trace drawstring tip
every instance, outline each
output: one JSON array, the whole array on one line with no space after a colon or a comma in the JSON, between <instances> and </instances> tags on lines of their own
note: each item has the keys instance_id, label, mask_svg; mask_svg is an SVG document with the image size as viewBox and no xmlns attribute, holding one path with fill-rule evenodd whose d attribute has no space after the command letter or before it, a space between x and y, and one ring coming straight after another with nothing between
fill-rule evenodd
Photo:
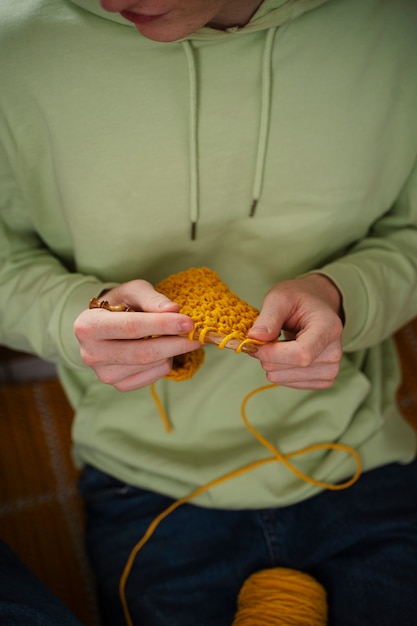
<instances>
[{"instance_id":1,"label":"drawstring tip","mask_svg":"<svg viewBox=\"0 0 417 626\"><path fill-rule=\"evenodd\" d=\"M196 238L197 230L197 224L196 222L192 222L191 225L191 240L193 240L193 242Z\"/></svg>"},{"instance_id":2,"label":"drawstring tip","mask_svg":"<svg viewBox=\"0 0 417 626\"><path fill-rule=\"evenodd\" d=\"M257 206L258 201L257 199L253 199L249 214L249 217L253 217L255 213Z\"/></svg>"}]
</instances>

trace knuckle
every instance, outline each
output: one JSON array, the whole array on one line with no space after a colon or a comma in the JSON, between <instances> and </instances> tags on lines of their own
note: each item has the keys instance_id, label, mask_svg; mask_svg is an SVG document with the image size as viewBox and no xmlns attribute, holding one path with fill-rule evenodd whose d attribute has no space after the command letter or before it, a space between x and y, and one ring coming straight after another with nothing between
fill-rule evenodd
<instances>
[{"instance_id":1,"label":"knuckle","mask_svg":"<svg viewBox=\"0 0 417 626\"><path fill-rule=\"evenodd\" d=\"M81 347L80 350L80 355L83 362L83 363L89 367L93 368L98 364L98 360L96 356L92 353Z\"/></svg>"},{"instance_id":2,"label":"knuckle","mask_svg":"<svg viewBox=\"0 0 417 626\"><path fill-rule=\"evenodd\" d=\"M126 382L122 380L122 381L113 382L113 383L110 382L109 384L113 384L112 385L117 391L121 392L125 392L130 390L131 388Z\"/></svg>"},{"instance_id":3,"label":"knuckle","mask_svg":"<svg viewBox=\"0 0 417 626\"><path fill-rule=\"evenodd\" d=\"M75 320L75 321L73 325L73 329L76 336L79 340L83 340L87 335L87 331L88 327L86 323L84 322L84 318L80 317Z\"/></svg>"},{"instance_id":4,"label":"knuckle","mask_svg":"<svg viewBox=\"0 0 417 626\"><path fill-rule=\"evenodd\" d=\"M270 363L261 361L261 366L265 372L270 372L276 369L278 367L274 364Z\"/></svg>"},{"instance_id":5,"label":"knuckle","mask_svg":"<svg viewBox=\"0 0 417 626\"><path fill-rule=\"evenodd\" d=\"M115 383L114 378L114 377L111 373L111 372L105 370L98 373L97 374L98 377L101 382L105 384L112 385L117 388L117 383Z\"/></svg>"},{"instance_id":6,"label":"knuckle","mask_svg":"<svg viewBox=\"0 0 417 626\"><path fill-rule=\"evenodd\" d=\"M135 313L131 315L127 314L123 319L124 325L124 331L127 337L133 337L138 336L140 339L142 335L141 330L142 325L138 323L138 317Z\"/></svg>"},{"instance_id":7,"label":"knuckle","mask_svg":"<svg viewBox=\"0 0 417 626\"><path fill-rule=\"evenodd\" d=\"M332 362L339 365L340 362L343 356L343 352L341 347L338 347L332 352L331 357Z\"/></svg>"},{"instance_id":8,"label":"knuckle","mask_svg":"<svg viewBox=\"0 0 417 626\"><path fill-rule=\"evenodd\" d=\"M276 372L274 371L266 371L266 379L271 383L277 383L278 381L278 377Z\"/></svg>"},{"instance_id":9,"label":"knuckle","mask_svg":"<svg viewBox=\"0 0 417 626\"><path fill-rule=\"evenodd\" d=\"M340 363L338 360L338 362L333 364L331 370L332 380L335 381L340 371Z\"/></svg>"},{"instance_id":10,"label":"knuckle","mask_svg":"<svg viewBox=\"0 0 417 626\"><path fill-rule=\"evenodd\" d=\"M147 366L153 363L158 360L156 354L155 347L151 345L151 340L144 340L139 347L137 354L137 361L138 365Z\"/></svg>"},{"instance_id":11,"label":"knuckle","mask_svg":"<svg viewBox=\"0 0 417 626\"><path fill-rule=\"evenodd\" d=\"M172 360L167 360L160 366L159 371L160 376L163 377L169 374L172 368L173 362L172 364Z\"/></svg>"},{"instance_id":12,"label":"knuckle","mask_svg":"<svg viewBox=\"0 0 417 626\"><path fill-rule=\"evenodd\" d=\"M150 282L144 279L139 278L134 280L131 283L134 289L148 289L150 288L153 289L153 287Z\"/></svg>"},{"instance_id":13,"label":"knuckle","mask_svg":"<svg viewBox=\"0 0 417 626\"><path fill-rule=\"evenodd\" d=\"M335 383L339 372L339 368L334 369L334 368L329 372L328 372L327 376L320 381L321 387L323 389L332 387Z\"/></svg>"},{"instance_id":14,"label":"knuckle","mask_svg":"<svg viewBox=\"0 0 417 626\"><path fill-rule=\"evenodd\" d=\"M294 359L294 363L296 366L304 369L308 367L313 363L314 357L313 352L309 349L305 348L297 354L295 355Z\"/></svg>"},{"instance_id":15,"label":"knuckle","mask_svg":"<svg viewBox=\"0 0 417 626\"><path fill-rule=\"evenodd\" d=\"M146 298L145 303L145 308L148 309L153 310L158 308L158 304L166 300L166 297L161 294L157 292L156 292L152 294L151 294Z\"/></svg>"},{"instance_id":16,"label":"knuckle","mask_svg":"<svg viewBox=\"0 0 417 626\"><path fill-rule=\"evenodd\" d=\"M317 390L322 390L327 389L333 386L335 379L328 379L326 380L322 380L317 382L316 387Z\"/></svg>"}]
</instances>

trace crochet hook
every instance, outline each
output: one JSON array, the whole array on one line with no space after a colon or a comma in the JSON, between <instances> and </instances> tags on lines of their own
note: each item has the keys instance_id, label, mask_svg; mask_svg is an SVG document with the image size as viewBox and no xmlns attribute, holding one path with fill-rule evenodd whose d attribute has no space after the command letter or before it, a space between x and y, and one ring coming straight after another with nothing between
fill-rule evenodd
<instances>
[{"instance_id":1,"label":"crochet hook","mask_svg":"<svg viewBox=\"0 0 417 626\"><path fill-rule=\"evenodd\" d=\"M191 336L187 334L179 336L189 337L203 344L211 344L216 345L220 348L226 348L251 354L257 353L257 346L262 342L250 341L243 342L243 340L237 337L223 335L218 333L213 330L209 330L196 326L192 332ZM96 298L92 298L89 303L89 309L100 308L113 312L136 312L130 307L122 303L114 305L110 305L108 301Z\"/></svg>"}]
</instances>

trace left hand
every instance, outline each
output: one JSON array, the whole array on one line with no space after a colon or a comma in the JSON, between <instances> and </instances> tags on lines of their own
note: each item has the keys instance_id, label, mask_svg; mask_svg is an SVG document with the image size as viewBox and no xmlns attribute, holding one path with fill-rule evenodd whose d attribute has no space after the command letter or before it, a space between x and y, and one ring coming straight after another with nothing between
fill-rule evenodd
<instances>
[{"instance_id":1,"label":"left hand","mask_svg":"<svg viewBox=\"0 0 417 626\"><path fill-rule=\"evenodd\" d=\"M259 359L269 382L298 389L318 390L332 386L339 372L342 353L343 310L341 294L332 281L322 274L312 274L305 277L276 284L266 295L260 314L247 336L263 341L272 342L260 347L254 357ZM275 341L283 330L286 341Z\"/></svg>"}]
</instances>

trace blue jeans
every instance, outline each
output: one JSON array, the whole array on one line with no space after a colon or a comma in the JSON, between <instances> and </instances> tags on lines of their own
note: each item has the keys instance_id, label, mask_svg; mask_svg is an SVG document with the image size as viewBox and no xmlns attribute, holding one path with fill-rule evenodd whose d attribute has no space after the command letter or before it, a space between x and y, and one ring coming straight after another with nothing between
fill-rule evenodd
<instances>
[{"instance_id":1,"label":"blue jeans","mask_svg":"<svg viewBox=\"0 0 417 626\"><path fill-rule=\"evenodd\" d=\"M232 511L206 509L190 504L180 507L161 523L150 540L137 555L126 585L127 600L134 626L231 626L236 609L236 598L245 579L255 571L280 566L308 572L328 590L329 626L417 626L417 460L408 465L391 465L365 473L355 485L347 490L334 492L327 491L298 504L277 509ZM169 498L126 485L88 466L79 484L88 513L88 546L98 581L104 624L110 626L125 626L117 590L120 576L131 551L154 518L173 501Z\"/></svg>"},{"instance_id":2,"label":"blue jeans","mask_svg":"<svg viewBox=\"0 0 417 626\"><path fill-rule=\"evenodd\" d=\"M59 600L47 589L41 583L9 548L6 544L0 541L0 626L81 626L81 624Z\"/></svg>"}]
</instances>

